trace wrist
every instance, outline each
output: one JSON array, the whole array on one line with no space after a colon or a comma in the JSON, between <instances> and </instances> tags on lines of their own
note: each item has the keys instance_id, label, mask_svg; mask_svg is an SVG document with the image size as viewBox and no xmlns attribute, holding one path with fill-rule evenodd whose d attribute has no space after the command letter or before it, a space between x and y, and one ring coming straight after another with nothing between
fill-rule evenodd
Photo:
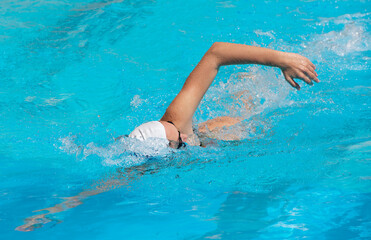
<instances>
[{"instance_id":1,"label":"wrist","mask_svg":"<svg viewBox=\"0 0 371 240\"><path fill-rule=\"evenodd\" d=\"M282 69L287 67L287 53L285 52L279 51L275 51L274 62L274 66L278 67Z\"/></svg>"}]
</instances>

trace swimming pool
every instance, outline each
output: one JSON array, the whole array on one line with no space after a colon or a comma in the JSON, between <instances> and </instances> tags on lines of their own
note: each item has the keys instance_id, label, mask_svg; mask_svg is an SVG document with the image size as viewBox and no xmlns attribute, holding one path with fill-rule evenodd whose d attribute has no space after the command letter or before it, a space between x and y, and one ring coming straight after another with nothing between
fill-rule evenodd
<instances>
[{"instance_id":1,"label":"swimming pool","mask_svg":"<svg viewBox=\"0 0 371 240\"><path fill-rule=\"evenodd\" d=\"M64 1L6 0L0 2L0 77L0 174L0 227L2 239L299 239L369 239L371 235L371 184L370 63L370 1L172 1L78 0ZM207 148L189 147L185 150L159 152L154 148L135 146L127 139L120 143L112 138L128 133L136 126L146 121L159 119L180 89L185 79L211 44L217 41L236 42L301 53L316 64L321 83L314 86L303 86L298 92L290 88L277 69L254 66L231 66L222 68L196 114L196 124L221 115L244 116L245 130L241 141L219 141ZM15 230L26 218L47 212L33 212L62 203L65 210L35 220L27 233ZM253 99L253 107L247 111L235 95L244 89ZM126 171L134 166L143 166L141 171ZM85 191L85 195L79 199L71 198ZM144 155L157 155L150 159Z\"/></svg>"}]
</instances>

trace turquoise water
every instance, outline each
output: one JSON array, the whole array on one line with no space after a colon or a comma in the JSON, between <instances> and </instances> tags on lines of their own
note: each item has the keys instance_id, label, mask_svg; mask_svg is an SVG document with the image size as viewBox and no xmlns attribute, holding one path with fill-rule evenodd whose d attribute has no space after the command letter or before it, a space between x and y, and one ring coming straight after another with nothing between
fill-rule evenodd
<instances>
[{"instance_id":1,"label":"turquoise water","mask_svg":"<svg viewBox=\"0 0 371 240\"><path fill-rule=\"evenodd\" d=\"M370 1L154 1L94 0L88 1L6 0L0 2L0 110L0 227L2 239L300 239L371 239L371 199L370 56ZM180 89L185 79L211 44L216 41L243 43L303 54L316 64L321 83L311 86L302 85L302 90L297 92L286 84L278 69L256 66L224 66L196 112L196 124L222 115L241 116L246 119L236 130L242 141L218 141L208 148L190 147L183 151L159 150L151 146L139 146L129 139L118 142L113 138L128 133L142 122L159 119ZM103 188L100 194L71 201L64 211L47 215L33 225L29 232L15 231L26 219L39 213L34 210L49 208L83 192ZM237 95L244 90L243 98L252 97L252 107L246 110ZM128 171L135 166L142 166L136 170Z\"/></svg>"}]
</instances>

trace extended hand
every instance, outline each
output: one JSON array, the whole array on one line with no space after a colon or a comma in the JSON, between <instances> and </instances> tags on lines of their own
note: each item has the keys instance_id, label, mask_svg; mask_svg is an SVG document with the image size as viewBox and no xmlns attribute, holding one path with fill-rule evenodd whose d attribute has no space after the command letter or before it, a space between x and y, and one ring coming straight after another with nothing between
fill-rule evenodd
<instances>
[{"instance_id":1,"label":"extended hand","mask_svg":"<svg viewBox=\"0 0 371 240\"><path fill-rule=\"evenodd\" d=\"M284 53L282 64L279 66L282 71L284 76L286 80L291 86L296 88L296 89L300 90L299 84L293 80L295 78L300 79L310 85L314 85L313 84L312 80L318 83L320 82L317 77L319 75L315 71L315 65L308 59L298 54L292 53Z\"/></svg>"}]
</instances>

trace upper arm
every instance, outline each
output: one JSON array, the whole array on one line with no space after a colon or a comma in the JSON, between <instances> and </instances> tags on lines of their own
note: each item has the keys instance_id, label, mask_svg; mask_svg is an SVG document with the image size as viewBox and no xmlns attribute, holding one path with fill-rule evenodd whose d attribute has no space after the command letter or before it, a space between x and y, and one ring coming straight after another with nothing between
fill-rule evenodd
<instances>
[{"instance_id":1,"label":"upper arm","mask_svg":"<svg viewBox=\"0 0 371 240\"><path fill-rule=\"evenodd\" d=\"M181 131L185 133L192 133L192 119L195 112L200 102L214 79L218 71L219 66L218 57L212 52L216 47L214 43L213 45L206 53L188 77L185 82L180 92L170 104L161 120L166 121L172 121L179 129Z\"/></svg>"}]
</instances>

